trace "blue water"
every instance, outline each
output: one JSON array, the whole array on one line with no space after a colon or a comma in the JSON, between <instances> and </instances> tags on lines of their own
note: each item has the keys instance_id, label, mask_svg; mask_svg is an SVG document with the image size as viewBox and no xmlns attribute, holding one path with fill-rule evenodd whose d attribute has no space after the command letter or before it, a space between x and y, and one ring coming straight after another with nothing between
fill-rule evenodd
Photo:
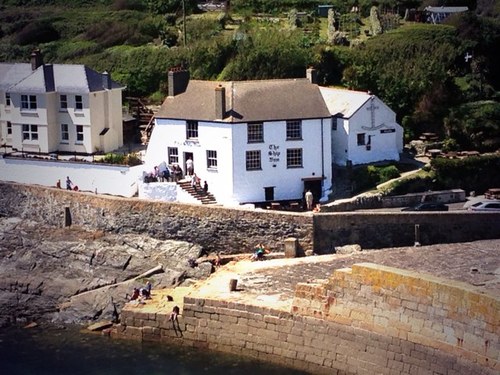
<instances>
[{"instance_id":1,"label":"blue water","mask_svg":"<svg viewBox=\"0 0 500 375\"><path fill-rule=\"evenodd\" d=\"M166 345L162 343L144 343L114 339L96 334L84 333L74 328L61 329L36 327L31 329L14 328L0 329L0 374L11 375L60 375L64 374L73 375L173 375L210 374L225 375L237 374L302 375L306 373L259 362L252 359L202 350Z\"/></svg>"}]
</instances>

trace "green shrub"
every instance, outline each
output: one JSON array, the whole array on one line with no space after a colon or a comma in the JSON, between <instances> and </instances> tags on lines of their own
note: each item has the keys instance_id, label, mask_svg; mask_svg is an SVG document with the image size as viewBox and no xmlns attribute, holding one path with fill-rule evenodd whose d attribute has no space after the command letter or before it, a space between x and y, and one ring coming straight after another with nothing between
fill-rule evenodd
<instances>
[{"instance_id":1,"label":"green shrub","mask_svg":"<svg viewBox=\"0 0 500 375\"><path fill-rule=\"evenodd\" d=\"M382 183L398 177L400 176L400 173L398 169L395 165L391 165L389 166L380 168L378 171L378 183Z\"/></svg>"},{"instance_id":2,"label":"green shrub","mask_svg":"<svg viewBox=\"0 0 500 375\"><path fill-rule=\"evenodd\" d=\"M59 33L49 23L45 22L34 22L28 24L20 31L16 35L16 41L18 45L38 44L50 42L59 39Z\"/></svg>"}]
</instances>

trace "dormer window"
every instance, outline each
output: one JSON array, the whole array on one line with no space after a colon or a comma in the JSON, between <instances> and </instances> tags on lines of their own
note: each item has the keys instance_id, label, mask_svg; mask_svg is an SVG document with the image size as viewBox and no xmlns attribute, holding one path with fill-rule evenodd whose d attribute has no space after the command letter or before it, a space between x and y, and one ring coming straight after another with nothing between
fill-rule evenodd
<instances>
[{"instance_id":1,"label":"dormer window","mask_svg":"<svg viewBox=\"0 0 500 375\"><path fill-rule=\"evenodd\" d=\"M79 111L83 110L83 99L81 95L76 95L75 98L75 110L79 110Z\"/></svg>"},{"instance_id":2,"label":"dormer window","mask_svg":"<svg viewBox=\"0 0 500 375\"><path fill-rule=\"evenodd\" d=\"M36 110L37 108L37 102L36 95L21 95L21 109L28 110Z\"/></svg>"}]
</instances>

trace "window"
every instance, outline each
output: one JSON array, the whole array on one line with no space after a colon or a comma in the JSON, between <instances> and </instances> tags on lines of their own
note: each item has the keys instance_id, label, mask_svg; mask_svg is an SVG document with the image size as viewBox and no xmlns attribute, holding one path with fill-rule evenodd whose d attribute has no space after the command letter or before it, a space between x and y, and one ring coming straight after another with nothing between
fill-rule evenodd
<instances>
[{"instance_id":1,"label":"window","mask_svg":"<svg viewBox=\"0 0 500 375\"><path fill-rule=\"evenodd\" d=\"M11 106L11 100L10 93L6 93L5 96L5 100L6 106Z\"/></svg>"},{"instance_id":2,"label":"window","mask_svg":"<svg viewBox=\"0 0 500 375\"><path fill-rule=\"evenodd\" d=\"M69 128L68 124L61 124L61 141L69 141Z\"/></svg>"},{"instance_id":3,"label":"window","mask_svg":"<svg viewBox=\"0 0 500 375\"><path fill-rule=\"evenodd\" d=\"M301 147L296 149L287 149L287 168L299 168L303 166L302 163L302 151Z\"/></svg>"},{"instance_id":4,"label":"window","mask_svg":"<svg viewBox=\"0 0 500 375\"><path fill-rule=\"evenodd\" d=\"M23 141L34 141L38 140L38 126L36 125L32 125L24 124L22 125L23 133Z\"/></svg>"},{"instance_id":5,"label":"window","mask_svg":"<svg viewBox=\"0 0 500 375\"><path fill-rule=\"evenodd\" d=\"M84 140L83 126L81 125L76 125L76 141L79 142L83 142Z\"/></svg>"},{"instance_id":6,"label":"window","mask_svg":"<svg viewBox=\"0 0 500 375\"><path fill-rule=\"evenodd\" d=\"M207 150L207 168L210 169L217 169L217 151L213 150Z\"/></svg>"},{"instance_id":7,"label":"window","mask_svg":"<svg viewBox=\"0 0 500 375\"><path fill-rule=\"evenodd\" d=\"M247 126L247 139L248 143L264 142L263 129L263 124L261 123L249 123Z\"/></svg>"},{"instance_id":8,"label":"window","mask_svg":"<svg viewBox=\"0 0 500 375\"><path fill-rule=\"evenodd\" d=\"M60 109L63 110L67 110L68 106L67 99L67 95L60 95Z\"/></svg>"},{"instance_id":9,"label":"window","mask_svg":"<svg viewBox=\"0 0 500 375\"><path fill-rule=\"evenodd\" d=\"M173 164L178 163L179 159L178 150L178 148L174 147L169 147L168 150L168 162L169 164Z\"/></svg>"},{"instance_id":10,"label":"window","mask_svg":"<svg viewBox=\"0 0 500 375\"><path fill-rule=\"evenodd\" d=\"M261 152L257 150L255 151L247 151L246 154L246 169L247 171L254 170L260 170L261 168Z\"/></svg>"},{"instance_id":11,"label":"window","mask_svg":"<svg viewBox=\"0 0 500 375\"><path fill-rule=\"evenodd\" d=\"M82 110L83 108L83 101L82 96L78 95L76 95L75 98L75 110Z\"/></svg>"},{"instance_id":12,"label":"window","mask_svg":"<svg viewBox=\"0 0 500 375\"><path fill-rule=\"evenodd\" d=\"M196 121L187 121L186 124L186 137L187 139L198 138L198 122Z\"/></svg>"},{"instance_id":13,"label":"window","mask_svg":"<svg viewBox=\"0 0 500 375\"><path fill-rule=\"evenodd\" d=\"M9 121L7 121L7 135L12 135L12 123Z\"/></svg>"},{"instance_id":14,"label":"window","mask_svg":"<svg viewBox=\"0 0 500 375\"><path fill-rule=\"evenodd\" d=\"M37 109L37 103L36 96L34 95L21 95L21 109L33 110Z\"/></svg>"},{"instance_id":15,"label":"window","mask_svg":"<svg viewBox=\"0 0 500 375\"><path fill-rule=\"evenodd\" d=\"M331 122L331 129L332 131L336 131L337 129L337 123L338 119L336 117L332 117Z\"/></svg>"},{"instance_id":16,"label":"window","mask_svg":"<svg viewBox=\"0 0 500 375\"><path fill-rule=\"evenodd\" d=\"M364 146L365 144L365 133L360 133L358 134L357 135L357 145L360 146Z\"/></svg>"},{"instance_id":17,"label":"window","mask_svg":"<svg viewBox=\"0 0 500 375\"><path fill-rule=\"evenodd\" d=\"M300 120L295 120L293 121L287 121L286 126L286 139L289 140L301 140L302 138L302 124Z\"/></svg>"}]
</instances>

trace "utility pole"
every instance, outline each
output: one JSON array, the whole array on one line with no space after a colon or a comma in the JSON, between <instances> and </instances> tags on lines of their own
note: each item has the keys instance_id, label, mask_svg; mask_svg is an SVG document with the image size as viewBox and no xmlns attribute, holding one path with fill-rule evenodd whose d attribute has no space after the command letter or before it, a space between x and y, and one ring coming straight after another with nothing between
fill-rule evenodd
<instances>
[{"instance_id":1,"label":"utility pole","mask_svg":"<svg viewBox=\"0 0 500 375\"><path fill-rule=\"evenodd\" d=\"M186 19L185 4L185 0L182 0L182 4L183 22L183 42L185 48L187 44L186 26Z\"/></svg>"}]
</instances>

